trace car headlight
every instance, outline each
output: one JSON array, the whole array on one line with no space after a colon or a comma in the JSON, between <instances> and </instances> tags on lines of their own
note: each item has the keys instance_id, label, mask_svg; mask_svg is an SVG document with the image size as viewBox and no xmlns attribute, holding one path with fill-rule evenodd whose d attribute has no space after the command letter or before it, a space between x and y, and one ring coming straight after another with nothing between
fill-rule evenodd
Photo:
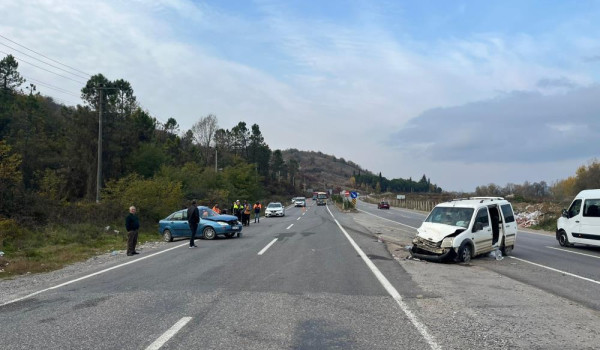
<instances>
[{"instance_id":1,"label":"car headlight","mask_svg":"<svg viewBox=\"0 0 600 350\"><path fill-rule=\"evenodd\" d=\"M218 224L222 226L227 226L230 225L226 222L221 221L217 221L217 225Z\"/></svg>"},{"instance_id":2,"label":"car headlight","mask_svg":"<svg viewBox=\"0 0 600 350\"><path fill-rule=\"evenodd\" d=\"M448 238L444 238L441 244L441 248L449 248L453 246L453 242L454 238L452 237L446 237Z\"/></svg>"}]
</instances>

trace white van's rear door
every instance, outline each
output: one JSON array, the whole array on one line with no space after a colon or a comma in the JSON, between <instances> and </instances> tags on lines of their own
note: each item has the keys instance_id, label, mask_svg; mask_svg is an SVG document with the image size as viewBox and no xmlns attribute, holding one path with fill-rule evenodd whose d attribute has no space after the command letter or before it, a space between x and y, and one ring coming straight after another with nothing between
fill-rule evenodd
<instances>
[{"instance_id":1,"label":"white van's rear door","mask_svg":"<svg viewBox=\"0 0 600 350\"><path fill-rule=\"evenodd\" d=\"M501 210L504 220L504 224L505 246L514 246L516 241L517 229L517 224L515 220L514 215L511 204L509 203L501 205Z\"/></svg>"}]
</instances>

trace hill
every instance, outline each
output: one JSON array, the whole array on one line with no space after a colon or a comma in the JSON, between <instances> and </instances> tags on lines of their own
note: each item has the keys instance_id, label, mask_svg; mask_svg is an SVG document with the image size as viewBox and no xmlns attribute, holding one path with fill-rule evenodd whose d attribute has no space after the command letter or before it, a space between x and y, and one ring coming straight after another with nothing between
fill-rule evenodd
<instances>
[{"instance_id":1,"label":"hill","mask_svg":"<svg viewBox=\"0 0 600 350\"><path fill-rule=\"evenodd\" d=\"M301 151L297 149L288 149L281 152L286 163L292 160L298 161L300 181L305 184L304 190L312 189L317 190L333 189L335 191L349 186L351 177L358 174L369 175L373 175L373 173L364 169L354 162L320 152L308 151Z\"/></svg>"}]
</instances>

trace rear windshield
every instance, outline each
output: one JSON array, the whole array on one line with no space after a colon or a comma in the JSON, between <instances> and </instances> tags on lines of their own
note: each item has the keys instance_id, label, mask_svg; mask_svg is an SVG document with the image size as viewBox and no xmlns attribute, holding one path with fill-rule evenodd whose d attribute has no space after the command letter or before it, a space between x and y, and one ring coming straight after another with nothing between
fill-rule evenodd
<instances>
[{"instance_id":1,"label":"rear windshield","mask_svg":"<svg viewBox=\"0 0 600 350\"><path fill-rule=\"evenodd\" d=\"M425 222L437 223L449 225L454 226L458 226L466 228L469 226L474 210L473 208L442 207L435 207L426 219Z\"/></svg>"}]
</instances>

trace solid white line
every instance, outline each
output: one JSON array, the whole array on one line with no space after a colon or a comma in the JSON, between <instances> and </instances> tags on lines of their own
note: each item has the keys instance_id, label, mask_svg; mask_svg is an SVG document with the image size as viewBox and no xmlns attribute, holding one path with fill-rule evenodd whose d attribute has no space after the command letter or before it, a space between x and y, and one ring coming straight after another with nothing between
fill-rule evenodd
<instances>
[{"instance_id":1,"label":"solid white line","mask_svg":"<svg viewBox=\"0 0 600 350\"><path fill-rule=\"evenodd\" d=\"M553 249L570 253L586 256L594 258L600 259L600 256L599 256L577 252L566 249L558 248L554 247L546 246L546 248Z\"/></svg>"},{"instance_id":2,"label":"solid white line","mask_svg":"<svg viewBox=\"0 0 600 350\"><path fill-rule=\"evenodd\" d=\"M418 228L412 226L401 223L393 220L382 217L379 216L368 212L360 209L356 209L358 210L365 213L385 220L390 221L397 224L411 228L416 230Z\"/></svg>"},{"instance_id":3,"label":"solid white line","mask_svg":"<svg viewBox=\"0 0 600 350\"><path fill-rule=\"evenodd\" d=\"M598 281L588 278L584 277L564 271L556 269L543 265L539 264L526 260L518 258L511 256L508 257L510 258L524 262L540 267L548 269L557 272L570 276L584 280L588 281L593 283L600 284L600 281Z\"/></svg>"},{"instance_id":4,"label":"solid white line","mask_svg":"<svg viewBox=\"0 0 600 350\"><path fill-rule=\"evenodd\" d=\"M178 246L173 247L147 256L141 257L131 261L118 265L84 276L49 288L44 289L30 294L17 299L12 300L0 305L0 307L29 298L44 292L62 287L91 277L96 276L115 269L144 260L157 255L185 246L189 246L189 243L185 243Z\"/></svg>"},{"instance_id":5,"label":"solid white line","mask_svg":"<svg viewBox=\"0 0 600 350\"><path fill-rule=\"evenodd\" d=\"M273 240L258 253L258 255L261 255L274 244L277 240L277 238L276 238Z\"/></svg>"},{"instance_id":6,"label":"solid white line","mask_svg":"<svg viewBox=\"0 0 600 350\"><path fill-rule=\"evenodd\" d=\"M441 347L436 342L433 336L429 332L426 326L418 320L414 314L408 307L397 290L393 286L389 281L372 262L355 242L341 225L335 218L332 212L327 208L330 214L335 222L354 248L374 274L384 288L397 303L410 321L424 338L432 349L437 350L441 350Z\"/></svg>"},{"instance_id":7,"label":"solid white line","mask_svg":"<svg viewBox=\"0 0 600 350\"><path fill-rule=\"evenodd\" d=\"M301 217L299 217L298 216L297 221L300 220Z\"/></svg>"},{"instance_id":8,"label":"solid white line","mask_svg":"<svg viewBox=\"0 0 600 350\"><path fill-rule=\"evenodd\" d=\"M290 225L285 229L289 229L295 224L290 224L292 225Z\"/></svg>"},{"instance_id":9,"label":"solid white line","mask_svg":"<svg viewBox=\"0 0 600 350\"><path fill-rule=\"evenodd\" d=\"M191 317L185 317L180 320L162 335L154 342L145 349L147 350L158 350L171 338L193 318Z\"/></svg>"}]
</instances>

